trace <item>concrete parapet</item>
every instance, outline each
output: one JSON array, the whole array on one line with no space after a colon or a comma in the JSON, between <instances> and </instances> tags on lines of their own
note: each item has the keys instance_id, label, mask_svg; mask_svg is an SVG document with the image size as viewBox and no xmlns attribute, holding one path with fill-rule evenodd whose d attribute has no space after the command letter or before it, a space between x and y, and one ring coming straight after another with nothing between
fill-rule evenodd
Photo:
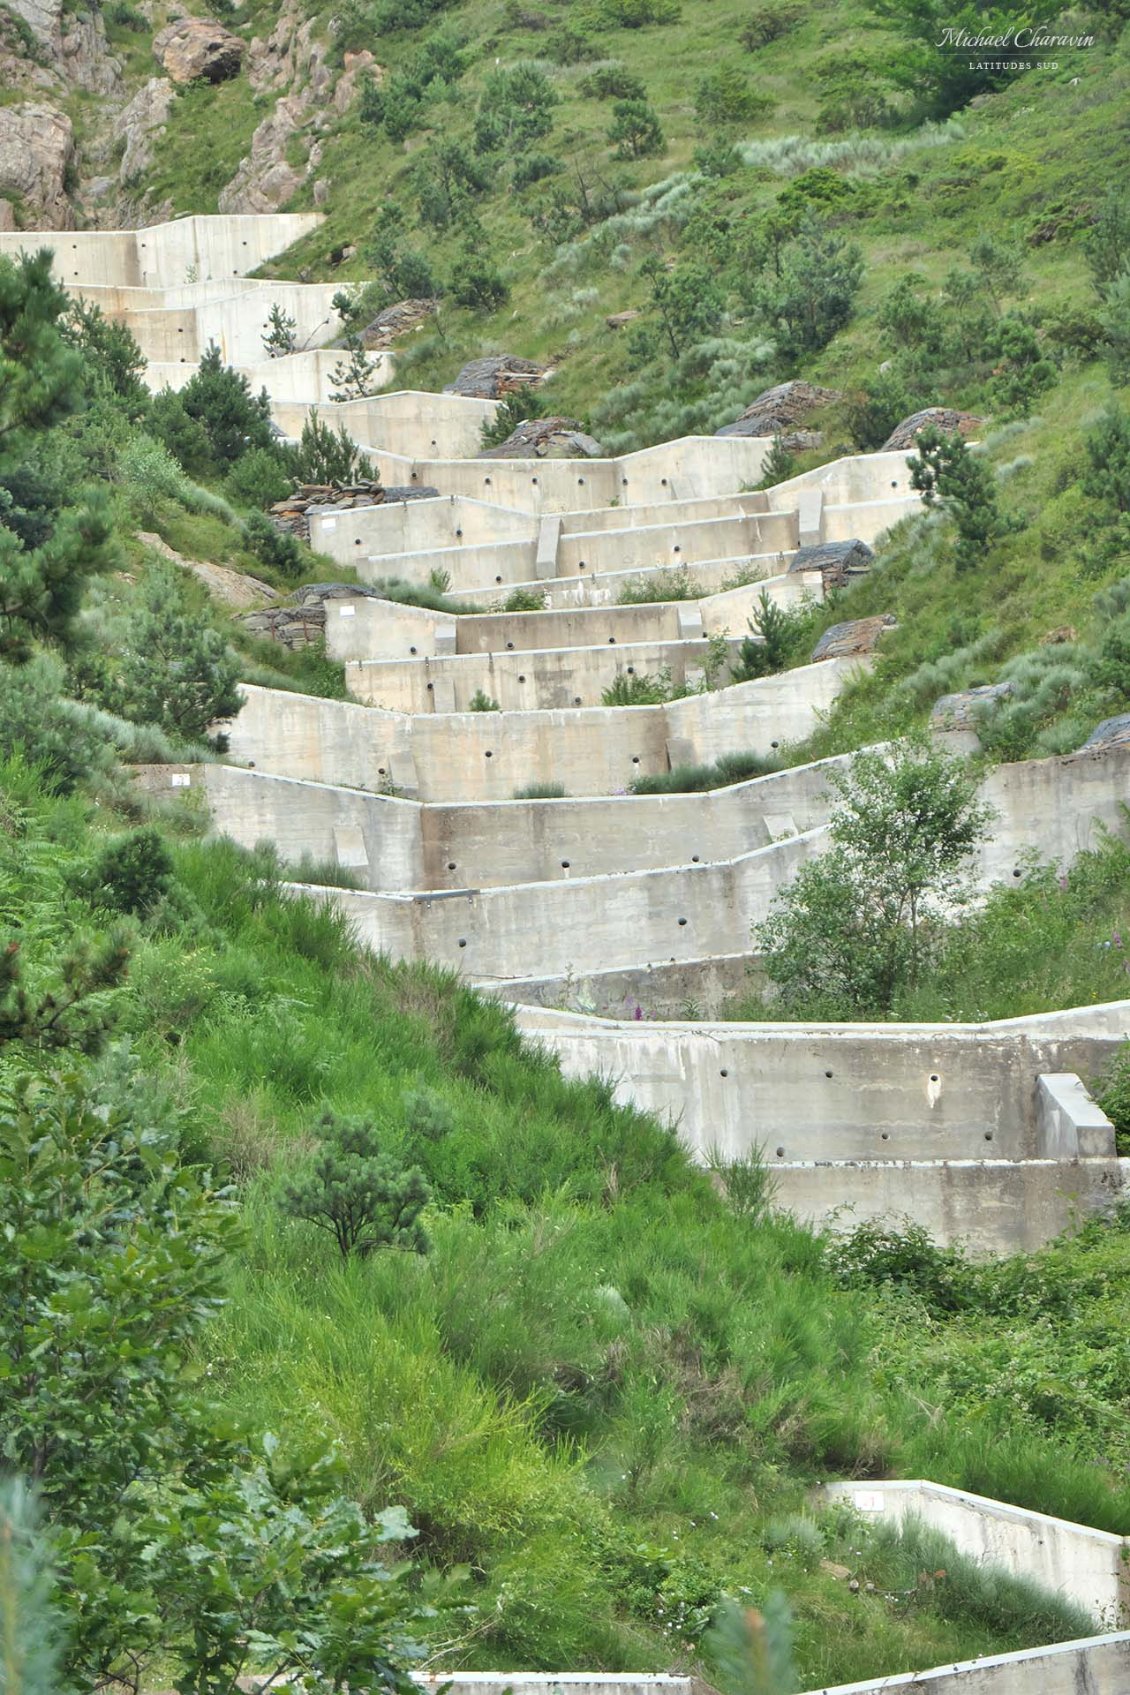
<instances>
[{"instance_id":1,"label":"concrete parapet","mask_svg":"<svg viewBox=\"0 0 1130 1695\"><path fill-rule=\"evenodd\" d=\"M635 777L668 770L668 740L684 739L693 762L708 762L727 752L770 753L776 745L805 738L858 667L858 661L834 660L658 706L578 708L536 712L401 715L347 703L246 685L244 707L228 731L233 760L262 770L377 791L397 782L396 762L411 753L418 777L420 800L510 801L516 789L556 781L572 796L623 793Z\"/></svg>"},{"instance_id":2,"label":"concrete parapet","mask_svg":"<svg viewBox=\"0 0 1130 1695\"><path fill-rule=\"evenodd\" d=\"M33 243L53 249L55 273L62 283L153 288L246 275L320 225L321 213L194 216L132 230L0 233L0 255L15 257Z\"/></svg>"},{"instance_id":3,"label":"concrete parapet","mask_svg":"<svg viewBox=\"0 0 1130 1695\"><path fill-rule=\"evenodd\" d=\"M703 636L692 641L672 640L613 645L461 653L423 657L348 661L345 668L347 690L354 699L391 711L416 714L440 711L459 713L470 711L474 697L485 693L501 710L516 713L564 708L600 707L603 694L621 679L663 678L676 688L697 686L708 654ZM439 688L450 683L449 703L441 707ZM727 657L736 663L739 643L731 638Z\"/></svg>"},{"instance_id":4,"label":"concrete parapet","mask_svg":"<svg viewBox=\"0 0 1130 1695\"><path fill-rule=\"evenodd\" d=\"M994 1564L1026 1578L1080 1606L1108 1627L1124 1622L1130 1599L1130 1569L1126 1563L1130 1545L1125 1537L926 1480L836 1482L825 1486L824 1494L832 1501L846 1501L867 1520L883 1519L900 1525L912 1517L943 1533L960 1552L986 1564Z\"/></svg>"},{"instance_id":5,"label":"concrete parapet","mask_svg":"<svg viewBox=\"0 0 1130 1695\"><path fill-rule=\"evenodd\" d=\"M1114 1210L1130 1182L1130 1159L1092 1158L1072 1162L1049 1159L858 1161L837 1159L815 1162L773 1164L773 1205L814 1228L844 1234L867 1222L894 1225L914 1223L940 1244L957 1244L976 1254L1032 1253L1059 1235Z\"/></svg>"},{"instance_id":6,"label":"concrete parapet","mask_svg":"<svg viewBox=\"0 0 1130 1695\"><path fill-rule=\"evenodd\" d=\"M1002 1655L988 1656L928 1670L910 1672L815 1691L812 1695L902 1695L903 1690L919 1695L1123 1695L1130 1686L1130 1633L1116 1633Z\"/></svg>"},{"instance_id":7,"label":"concrete parapet","mask_svg":"<svg viewBox=\"0 0 1130 1695\"><path fill-rule=\"evenodd\" d=\"M1037 1111L1041 1154L1054 1159L1073 1159L1081 1156L1112 1155L1115 1150L1115 1128L1103 1110L1087 1091L1081 1079L1073 1073L1056 1073L1037 1077Z\"/></svg>"}]
</instances>

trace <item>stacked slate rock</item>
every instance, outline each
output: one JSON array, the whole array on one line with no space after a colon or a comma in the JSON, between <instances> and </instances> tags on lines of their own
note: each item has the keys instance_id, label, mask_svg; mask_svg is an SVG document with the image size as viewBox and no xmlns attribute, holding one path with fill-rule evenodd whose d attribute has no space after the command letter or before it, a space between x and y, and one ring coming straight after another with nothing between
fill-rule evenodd
<instances>
[{"instance_id":1,"label":"stacked slate rock","mask_svg":"<svg viewBox=\"0 0 1130 1695\"><path fill-rule=\"evenodd\" d=\"M377 314L362 330L360 337L363 348L368 351L386 349L424 322L435 310L435 301L426 299L408 299L389 306Z\"/></svg>"},{"instance_id":2,"label":"stacked slate rock","mask_svg":"<svg viewBox=\"0 0 1130 1695\"><path fill-rule=\"evenodd\" d=\"M788 568L790 573L795 573L818 570L822 572L824 592L845 586L849 582L869 572L874 556L873 550L866 544L856 538L842 541L820 543L799 549L793 557Z\"/></svg>"},{"instance_id":3,"label":"stacked slate rock","mask_svg":"<svg viewBox=\"0 0 1130 1695\"><path fill-rule=\"evenodd\" d=\"M346 485L329 484L325 485L302 484L287 498L272 505L268 513L277 528L309 542L309 514L322 509L350 509L384 504L387 492L379 482L362 480Z\"/></svg>"},{"instance_id":4,"label":"stacked slate rock","mask_svg":"<svg viewBox=\"0 0 1130 1695\"><path fill-rule=\"evenodd\" d=\"M498 399L522 389L535 385L547 374L546 368L521 357L509 355L476 358L465 365L452 383L446 386L443 392L478 398Z\"/></svg>"},{"instance_id":5,"label":"stacked slate rock","mask_svg":"<svg viewBox=\"0 0 1130 1695\"><path fill-rule=\"evenodd\" d=\"M930 728L942 731L977 731L980 714L1009 697L1015 692L1015 685L1009 679L994 684L977 686L940 697L931 710Z\"/></svg>"},{"instance_id":6,"label":"stacked slate rock","mask_svg":"<svg viewBox=\"0 0 1130 1695\"><path fill-rule=\"evenodd\" d=\"M895 615L888 613L840 623L830 627L820 638L812 652L811 658L813 662L836 658L857 657L871 653L883 633L897 623Z\"/></svg>"},{"instance_id":7,"label":"stacked slate rock","mask_svg":"<svg viewBox=\"0 0 1130 1695\"><path fill-rule=\"evenodd\" d=\"M586 432L578 421L562 417L549 417L522 421L502 444L479 453L480 458L505 459L545 458L560 459L602 457L602 445Z\"/></svg>"},{"instance_id":8,"label":"stacked slate rock","mask_svg":"<svg viewBox=\"0 0 1130 1695\"><path fill-rule=\"evenodd\" d=\"M758 396L736 420L715 432L717 437L764 437L781 436L784 449L795 452L822 444L821 432L797 429L812 413L842 399L841 392L799 380L794 380L777 385Z\"/></svg>"},{"instance_id":9,"label":"stacked slate rock","mask_svg":"<svg viewBox=\"0 0 1130 1695\"><path fill-rule=\"evenodd\" d=\"M979 416L949 408L933 407L916 412L900 422L885 442L879 451L893 451L913 448L917 437L922 430L932 426L947 434L959 433L964 437L972 434L984 422Z\"/></svg>"},{"instance_id":10,"label":"stacked slate rock","mask_svg":"<svg viewBox=\"0 0 1130 1695\"><path fill-rule=\"evenodd\" d=\"M382 598L377 591L362 586L330 583L303 585L287 603L263 608L244 614L239 621L249 633L259 638L272 640L293 651L324 644L327 602L336 599L364 597L378 599Z\"/></svg>"}]
</instances>

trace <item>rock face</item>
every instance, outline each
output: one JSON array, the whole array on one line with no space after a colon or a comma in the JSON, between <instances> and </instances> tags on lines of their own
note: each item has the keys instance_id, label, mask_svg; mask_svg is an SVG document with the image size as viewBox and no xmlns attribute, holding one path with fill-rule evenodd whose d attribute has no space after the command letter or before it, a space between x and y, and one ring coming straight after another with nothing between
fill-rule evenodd
<instances>
[{"instance_id":1,"label":"rock face","mask_svg":"<svg viewBox=\"0 0 1130 1695\"><path fill-rule=\"evenodd\" d=\"M236 175L220 194L218 201L219 212L226 214L250 213L261 214L275 211L291 198L303 181L309 169L299 170L289 163L286 156L289 140L306 124L306 101L302 94L279 99L274 112L259 124L253 134L250 154L241 161Z\"/></svg>"},{"instance_id":2,"label":"rock face","mask_svg":"<svg viewBox=\"0 0 1130 1695\"><path fill-rule=\"evenodd\" d=\"M20 78L42 88L57 87L60 82L67 87L104 95L114 94L120 87L122 66L109 52L99 7L66 7L63 0L8 0L7 9L27 25L43 48L47 66L30 68L28 76Z\"/></svg>"},{"instance_id":3,"label":"rock face","mask_svg":"<svg viewBox=\"0 0 1130 1695\"><path fill-rule=\"evenodd\" d=\"M473 360L463 367L453 382L445 387L443 392L481 398L496 399L539 382L546 374L545 368L529 360L517 356L502 355L485 357Z\"/></svg>"},{"instance_id":4,"label":"rock face","mask_svg":"<svg viewBox=\"0 0 1130 1695\"><path fill-rule=\"evenodd\" d=\"M1130 742L1130 714L1118 714L1100 722L1083 745L1083 750L1097 750Z\"/></svg>"},{"instance_id":5,"label":"rock face","mask_svg":"<svg viewBox=\"0 0 1130 1695\"><path fill-rule=\"evenodd\" d=\"M199 79L217 83L236 77L241 69L245 49L243 41L214 20L196 17L184 16L167 25L153 40L154 52L169 77L175 84L186 84Z\"/></svg>"},{"instance_id":6,"label":"rock face","mask_svg":"<svg viewBox=\"0 0 1130 1695\"><path fill-rule=\"evenodd\" d=\"M163 134L176 97L172 82L167 78L150 78L117 117L114 126L115 137L126 142L119 170L119 180L124 188L139 181L152 164L154 144Z\"/></svg>"},{"instance_id":7,"label":"rock face","mask_svg":"<svg viewBox=\"0 0 1130 1695\"><path fill-rule=\"evenodd\" d=\"M893 451L912 448L919 432L928 427L933 426L948 434L956 431L965 436L972 434L984 421L978 416L948 408L934 407L925 409L909 416L898 424L879 451Z\"/></svg>"},{"instance_id":8,"label":"rock face","mask_svg":"<svg viewBox=\"0 0 1130 1695\"><path fill-rule=\"evenodd\" d=\"M813 662L835 658L865 655L873 650L884 631L896 625L897 621L894 615L889 613L836 624L825 631L812 651L811 658Z\"/></svg>"},{"instance_id":9,"label":"rock face","mask_svg":"<svg viewBox=\"0 0 1130 1695\"><path fill-rule=\"evenodd\" d=\"M434 313L436 303L434 299L409 299L386 307L373 318L361 332L360 338L363 348L368 351L387 349L397 340L415 329Z\"/></svg>"},{"instance_id":10,"label":"rock face","mask_svg":"<svg viewBox=\"0 0 1130 1695\"><path fill-rule=\"evenodd\" d=\"M322 509L350 509L383 504L386 498L386 491L377 481L363 480L348 485L332 484L320 485L302 484L287 498L272 505L270 515L275 527L308 542L310 533L309 513Z\"/></svg>"},{"instance_id":11,"label":"rock face","mask_svg":"<svg viewBox=\"0 0 1130 1695\"><path fill-rule=\"evenodd\" d=\"M67 178L74 159L74 142L71 121L55 108L39 102L3 107L0 123L0 196L9 193L20 197L31 211L38 226L47 229L65 229L74 227L73 209L67 195Z\"/></svg>"},{"instance_id":12,"label":"rock face","mask_svg":"<svg viewBox=\"0 0 1130 1695\"><path fill-rule=\"evenodd\" d=\"M382 598L376 591L355 585L333 584L304 585L287 605L268 607L246 613L238 621L254 636L279 642L283 646L296 651L306 647L323 644L326 618L326 602L342 598Z\"/></svg>"},{"instance_id":13,"label":"rock face","mask_svg":"<svg viewBox=\"0 0 1130 1695\"><path fill-rule=\"evenodd\" d=\"M840 392L799 380L794 380L777 385L758 396L736 420L715 432L718 437L734 436L767 437L784 434L802 423L813 412L842 399Z\"/></svg>"},{"instance_id":14,"label":"rock face","mask_svg":"<svg viewBox=\"0 0 1130 1695\"><path fill-rule=\"evenodd\" d=\"M180 554L155 533L137 532L137 539L172 563L189 572L202 582L214 600L224 606L239 610L260 607L262 603L278 600L279 594L277 590L256 578L211 562L194 561Z\"/></svg>"},{"instance_id":15,"label":"rock face","mask_svg":"<svg viewBox=\"0 0 1130 1695\"><path fill-rule=\"evenodd\" d=\"M868 573L874 557L873 550L857 538L843 541L822 543L802 548L795 553L788 568L790 572L821 570L825 592L832 588L843 586L850 580Z\"/></svg>"},{"instance_id":16,"label":"rock face","mask_svg":"<svg viewBox=\"0 0 1130 1695\"><path fill-rule=\"evenodd\" d=\"M602 457L602 445L585 432L580 422L560 416L522 421L501 445L481 452L478 457L499 459L550 458L564 459L585 457L592 458Z\"/></svg>"},{"instance_id":17,"label":"rock face","mask_svg":"<svg viewBox=\"0 0 1130 1695\"><path fill-rule=\"evenodd\" d=\"M1014 684L1008 680L990 685L985 685L941 696L931 711L930 724L933 729L949 731L977 731L980 712L1009 697L1014 691Z\"/></svg>"}]
</instances>

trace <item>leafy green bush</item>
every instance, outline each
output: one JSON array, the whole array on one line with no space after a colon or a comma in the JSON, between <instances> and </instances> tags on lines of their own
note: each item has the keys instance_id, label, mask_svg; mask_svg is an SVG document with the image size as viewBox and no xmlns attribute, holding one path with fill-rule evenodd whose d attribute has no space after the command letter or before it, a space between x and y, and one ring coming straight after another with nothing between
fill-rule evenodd
<instances>
[{"instance_id":1,"label":"leafy green bush","mask_svg":"<svg viewBox=\"0 0 1130 1695\"><path fill-rule=\"evenodd\" d=\"M247 378L225 365L219 347L212 343L203 356L197 371L181 391L179 398L185 414L200 424L207 439L212 468L223 473L252 448L271 448L274 440L270 423L270 402L265 389L253 397Z\"/></svg>"},{"instance_id":2,"label":"leafy green bush","mask_svg":"<svg viewBox=\"0 0 1130 1695\"><path fill-rule=\"evenodd\" d=\"M119 914L144 918L149 916L168 893L173 881L173 861L162 835L150 825L107 843L79 879L80 891L96 905Z\"/></svg>"},{"instance_id":3,"label":"leafy green bush","mask_svg":"<svg viewBox=\"0 0 1130 1695\"><path fill-rule=\"evenodd\" d=\"M614 99L647 103L647 90L643 81L619 61L609 61L597 66L579 81L578 90L584 96L596 99Z\"/></svg>"},{"instance_id":4,"label":"leafy green bush","mask_svg":"<svg viewBox=\"0 0 1130 1695\"><path fill-rule=\"evenodd\" d=\"M474 125L474 146L480 154L506 149L512 155L528 149L532 143L547 135L552 127L554 107L558 104L559 97L545 72L533 63L520 63L510 67L496 68L489 73L485 81Z\"/></svg>"},{"instance_id":5,"label":"leafy green bush","mask_svg":"<svg viewBox=\"0 0 1130 1695\"><path fill-rule=\"evenodd\" d=\"M759 7L743 25L739 37L747 51L755 51L794 30L804 17L804 9L801 5L788 3L784 0L778 0L777 4L766 4Z\"/></svg>"},{"instance_id":6,"label":"leafy green bush","mask_svg":"<svg viewBox=\"0 0 1130 1695\"><path fill-rule=\"evenodd\" d=\"M280 529L264 512L256 512L249 515L243 526L243 539L250 552L262 563L288 577L300 576L306 564L306 557L298 538L291 533Z\"/></svg>"},{"instance_id":7,"label":"leafy green bush","mask_svg":"<svg viewBox=\"0 0 1130 1695\"><path fill-rule=\"evenodd\" d=\"M360 450L342 422L335 431L328 423L322 421L316 408L312 408L305 418L298 447L293 458L294 475L301 482L320 484L347 484L357 476L363 463Z\"/></svg>"},{"instance_id":8,"label":"leafy green bush","mask_svg":"<svg viewBox=\"0 0 1130 1695\"><path fill-rule=\"evenodd\" d=\"M476 310L495 310L508 298L509 290L501 274L487 255L467 249L456 262L449 279L449 291L453 300L458 304Z\"/></svg>"},{"instance_id":9,"label":"leafy green bush","mask_svg":"<svg viewBox=\"0 0 1130 1695\"><path fill-rule=\"evenodd\" d=\"M607 706L633 706L665 703L671 698L670 678L665 674L653 675L634 671L619 671L612 684L602 691L602 705Z\"/></svg>"},{"instance_id":10,"label":"leafy green bush","mask_svg":"<svg viewBox=\"0 0 1130 1695\"><path fill-rule=\"evenodd\" d=\"M277 451L264 448L255 448L244 454L229 471L224 484L228 496L239 505L262 509L284 499L291 491L292 481Z\"/></svg>"},{"instance_id":11,"label":"leafy green bush","mask_svg":"<svg viewBox=\"0 0 1130 1695\"><path fill-rule=\"evenodd\" d=\"M617 156L627 159L636 159L653 156L662 152L666 143L658 115L650 104L641 100L617 100L613 106L613 119L607 133L609 141L614 144Z\"/></svg>"},{"instance_id":12,"label":"leafy green bush","mask_svg":"<svg viewBox=\"0 0 1130 1695\"><path fill-rule=\"evenodd\" d=\"M203 739L214 720L233 717L243 703L237 685L240 667L223 636L190 604L175 568L163 564L150 568L136 606L124 626L124 649L116 665L101 678L93 681L88 694L112 711L137 722L154 724L171 734L189 740Z\"/></svg>"},{"instance_id":13,"label":"leafy green bush","mask_svg":"<svg viewBox=\"0 0 1130 1695\"><path fill-rule=\"evenodd\" d=\"M734 65L723 65L706 75L699 83L695 99L695 112L701 123L712 126L742 123L756 116L763 104L745 76Z\"/></svg>"}]
</instances>

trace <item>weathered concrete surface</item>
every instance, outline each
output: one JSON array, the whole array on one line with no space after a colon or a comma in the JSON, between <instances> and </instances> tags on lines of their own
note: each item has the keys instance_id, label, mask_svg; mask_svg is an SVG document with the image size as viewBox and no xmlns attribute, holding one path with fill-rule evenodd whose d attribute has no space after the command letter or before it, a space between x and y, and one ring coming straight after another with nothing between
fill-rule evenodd
<instances>
[{"instance_id":1,"label":"weathered concrete surface","mask_svg":"<svg viewBox=\"0 0 1130 1695\"><path fill-rule=\"evenodd\" d=\"M215 827L245 847L274 839L285 862L333 859L335 832L343 825L360 828L371 848L369 888L401 891L480 888L537 883L624 872L626 856L634 870L725 861L787 834L799 834L826 823L830 805L826 775L845 763L839 757L704 793L465 803L412 803L386 795L219 764L196 767L193 782L206 785ZM411 868L409 881L397 883L397 867ZM395 833L396 849L378 851Z\"/></svg>"},{"instance_id":2,"label":"weathered concrete surface","mask_svg":"<svg viewBox=\"0 0 1130 1695\"><path fill-rule=\"evenodd\" d=\"M1070 1159L1107 1152L1113 1144L1113 1126L1104 1111L1091 1096L1080 1078L1073 1073L1063 1072L1040 1076L1037 1080L1037 1107L1041 1144L1048 1155L1060 1159Z\"/></svg>"},{"instance_id":3,"label":"weathered concrete surface","mask_svg":"<svg viewBox=\"0 0 1130 1695\"><path fill-rule=\"evenodd\" d=\"M704 666L710 656L706 637L700 633L693 639L582 647L570 646L520 652L482 652L382 660L349 661L345 666L346 685L351 697L373 706L406 714L468 712L476 695L484 695L505 712L520 713L571 707L601 707L603 695L622 680L650 678L677 688L705 686ZM720 681L727 681L729 665L737 663L739 642L730 638Z\"/></svg>"},{"instance_id":4,"label":"weathered concrete surface","mask_svg":"<svg viewBox=\"0 0 1130 1695\"><path fill-rule=\"evenodd\" d=\"M814 1695L899 1695L903 1691L921 1691L923 1695L1125 1695L1130 1685L1130 1632L1107 1635L919 1671L827 1688Z\"/></svg>"},{"instance_id":5,"label":"weathered concrete surface","mask_svg":"<svg viewBox=\"0 0 1130 1695\"><path fill-rule=\"evenodd\" d=\"M245 276L266 260L279 254L322 222L318 212L253 216L196 216L129 231L72 231L44 243L54 250L56 275L68 286L74 282L131 287L165 287L189 281L191 273L204 280ZM0 234L0 253L14 258L28 243L28 233Z\"/></svg>"},{"instance_id":6,"label":"weathered concrete surface","mask_svg":"<svg viewBox=\"0 0 1130 1695\"><path fill-rule=\"evenodd\" d=\"M572 796L623 793L637 776L666 772L673 764L714 762L722 753L749 751L765 754L808 735L857 667L857 661L831 661L659 706L580 708L545 712L400 715L347 703L246 686L244 708L229 728L232 759L259 769L377 791L389 785L422 800L510 800L517 788L556 781Z\"/></svg>"},{"instance_id":7,"label":"weathered concrete surface","mask_svg":"<svg viewBox=\"0 0 1130 1695\"><path fill-rule=\"evenodd\" d=\"M1130 1599L1130 1568L1127 1564L1128 1538L925 1480L869 1482L838 1482L827 1485L823 1493L831 1500L848 1501L865 1519L890 1521L900 1525L912 1517L943 1533L961 1553L1024 1577L1086 1609L1109 1628L1123 1621Z\"/></svg>"},{"instance_id":8,"label":"weathered concrete surface","mask_svg":"<svg viewBox=\"0 0 1130 1695\"><path fill-rule=\"evenodd\" d=\"M1065 1232L1077 1230L1091 1217L1108 1215L1120 1203L1130 1182L1130 1160L1098 1156L1074 1162L1030 1159L996 1161L951 1159L900 1163L886 1159L864 1162L841 1160L802 1164L771 1161L775 1206L814 1228L844 1233L863 1223L916 1224L940 1244L955 1244L976 1255L1031 1253Z\"/></svg>"}]
</instances>

